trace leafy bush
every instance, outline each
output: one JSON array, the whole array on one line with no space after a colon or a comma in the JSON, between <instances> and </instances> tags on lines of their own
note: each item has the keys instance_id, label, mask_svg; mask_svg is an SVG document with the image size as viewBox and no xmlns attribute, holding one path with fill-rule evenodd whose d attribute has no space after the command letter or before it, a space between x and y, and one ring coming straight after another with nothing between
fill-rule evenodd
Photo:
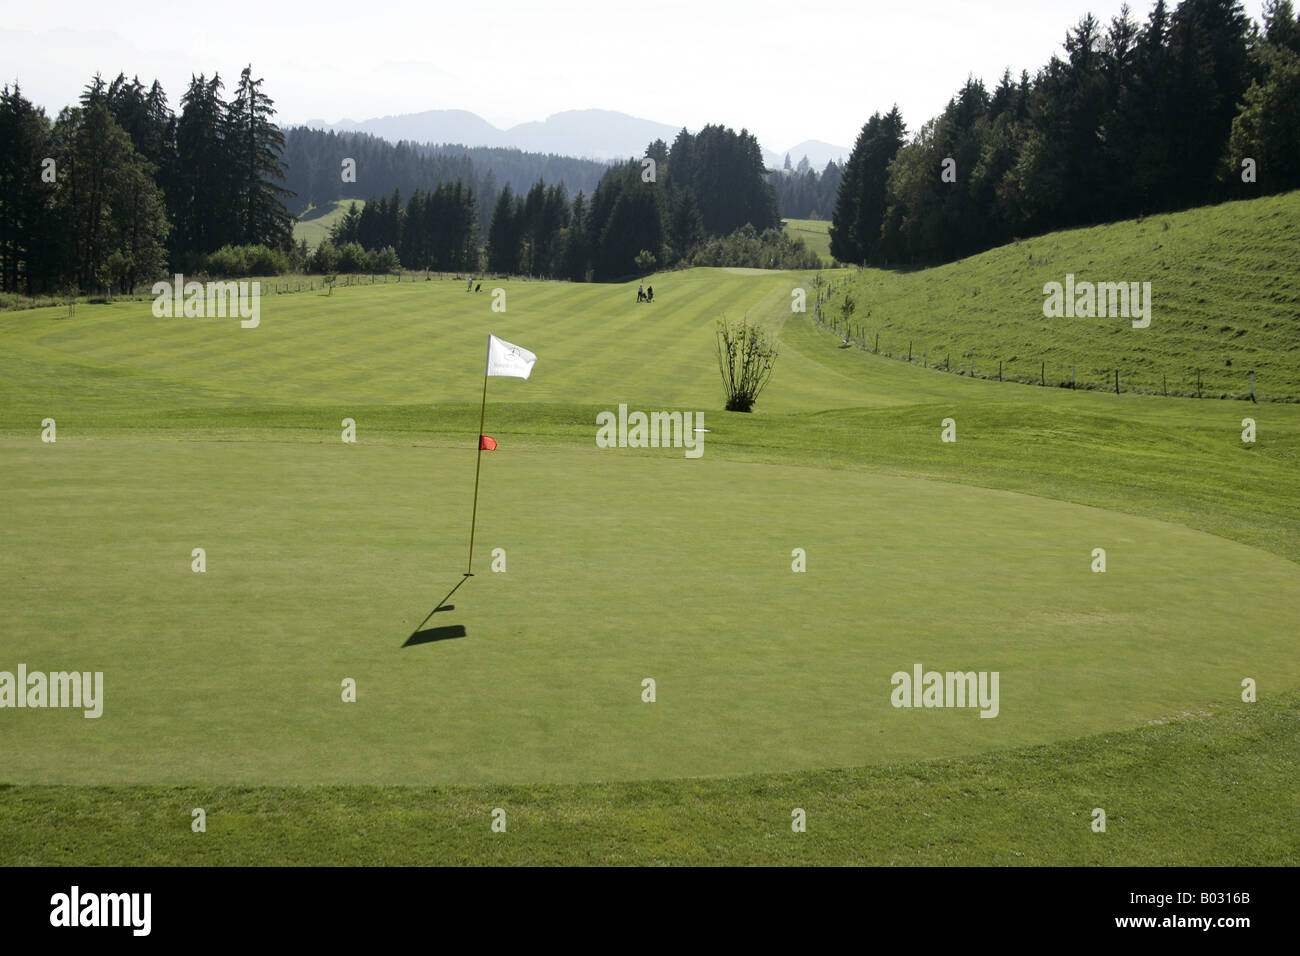
<instances>
[{"instance_id":1,"label":"leafy bush","mask_svg":"<svg viewBox=\"0 0 1300 956\"><path fill-rule=\"evenodd\" d=\"M326 275L339 271L340 254L338 248L331 242L327 240L322 242L311 255L308 266L310 272Z\"/></svg>"},{"instance_id":2,"label":"leafy bush","mask_svg":"<svg viewBox=\"0 0 1300 956\"><path fill-rule=\"evenodd\" d=\"M210 254L203 265L203 270L212 276L228 278L285 274L291 270L290 258L285 252L271 248L263 244L251 245L227 245Z\"/></svg>"},{"instance_id":3,"label":"leafy bush","mask_svg":"<svg viewBox=\"0 0 1300 956\"><path fill-rule=\"evenodd\" d=\"M338 246L338 260L337 271L341 273L353 274L369 271L368 260L368 254L362 246L355 242L347 242Z\"/></svg>"},{"instance_id":4,"label":"leafy bush","mask_svg":"<svg viewBox=\"0 0 1300 956\"><path fill-rule=\"evenodd\" d=\"M750 412L758 396L770 380L778 352L774 340L768 337L761 327L742 321L733 327L725 318L718 320L716 347L719 365L727 398L725 408L730 411Z\"/></svg>"},{"instance_id":5,"label":"leafy bush","mask_svg":"<svg viewBox=\"0 0 1300 956\"><path fill-rule=\"evenodd\" d=\"M396 273L400 268L400 262L395 249L390 245L377 250L372 250L367 255L368 271L372 273Z\"/></svg>"},{"instance_id":6,"label":"leafy bush","mask_svg":"<svg viewBox=\"0 0 1300 956\"><path fill-rule=\"evenodd\" d=\"M801 238L790 236L780 229L770 228L759 234L752 225L747 224L726 237L709 239L697 248L691 258L691 263L696 266L761 268L768 269L817 269L822 266L818 255L807 247Z\"/></svg>"}]
</instances>

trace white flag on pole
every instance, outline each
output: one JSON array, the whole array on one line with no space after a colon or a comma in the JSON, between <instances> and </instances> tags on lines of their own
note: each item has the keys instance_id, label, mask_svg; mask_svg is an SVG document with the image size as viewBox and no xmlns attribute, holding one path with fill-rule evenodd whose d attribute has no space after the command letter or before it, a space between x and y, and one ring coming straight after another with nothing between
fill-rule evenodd
<instances>
[{"instance_id":1,"label":"white flag on pole","mask_svg":"<svg viewBox=\"0 0 1300 956\"><path fill-rule=\"evenodd\" d=\"M490 335L486 369L486 376L510 376L528 379L536 359L536 354L499 338L494 335Z\"/></svg>"}]
</instances>

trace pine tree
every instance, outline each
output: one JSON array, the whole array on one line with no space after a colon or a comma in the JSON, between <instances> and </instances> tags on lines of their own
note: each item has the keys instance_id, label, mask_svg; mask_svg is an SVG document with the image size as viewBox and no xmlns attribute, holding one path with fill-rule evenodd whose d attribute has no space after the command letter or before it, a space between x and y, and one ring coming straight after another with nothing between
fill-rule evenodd
<instances>
[{"instance_id":1,"label":"pine tree","mask_svg":"<svg viewBox=\"0 0 1300 956\"><path fill-rule=\"evenodd\" d=\"M157 277L165 267L164 242L168 228L162 196L152 178L155 168L135 150L102 101L87 109L64 109L54 129L61 188L54 194L55 213L64 234L70 238L70 275L83 291L108 285L132 291L136 283Z\"/></svg>"},{"instance_id":2,"label":"pine tree","mask_svg":"<svg viewBox=\"0 0 1300 956\"><path fill-rule=\"evenodd\" d=\"M704 238L703 224L692 191L688 189L674 190L670 200L669 241L676 259L685 258Z\"/></svg>"},{"instance_id":3,"label":"pine tree","mask_svg":"<svg viewBox=\"0 0 1300 956\"><path fill-rule=\"evenodd\" d=\"M572 281L584 281L590 268L590 251L588 210L586 198L580 190L573 202L564 250L564 275Z\"/></svg>"},{"instance_id":4,"label":"pine tree","mask_svg":"<svg viewBox=\"0 0 1300 956\"><path fill-rule=\"evenodd\" d=\"M350 202L344 215L334 223L330 230L330 240L336 245L351 242L357 242L359 238L359 227L361 214L356 202Z\"/></svg>"},{"instance_id":5,"label":"pine tree","mask_svg":"<svg viewBox=\"0 0 1300 956\"><path fill-rule=\"evenodd\" d=\"M234 165L227 139L228 126L225 106L220 96L223 85L218 74L209 80L202 75L193 78L181 101L182 111L176 126L177 178L176 220L172 239L173 265L184 267L184 261L214 251L221 246L235 241L237 234L238 197L233 172Z\"/></svg>"},{"instance_id":6,"label":"pine tree","mask_svg":"<svg viewBox=\"0 0 1300 956\"><path fill-rule=\"evenodd\" d=\"M43 170L43 160L52 154L51 125L44 112L25 99L16 85L11 89L6 85L0 93L0 290L13 292L22 291L29 295L52 288L62 265L59 261L51 208L55 184L44 182L38 172Z\"/></svg>"},{"instance_id":7,"label":"pine tree","mask_svg":"<svg viewBox=\"0 0 1300 956\"><path fill-rule=\"evenodd\" d=\"M507 182L501 191L494 209L488 232L487 255L489 269L496 273L513 274L520 272L520 231L514 194Z\"/></svg>"},{"instance_id":8,"label":"pine tree","mask_svg":"<svg viewBox=\"0 0 1300 956\"><path fill-rule=\"evenodd\" d=\"M284 150L284 136L272 119L275 114L273 101L261 91L262 79L252 79L251 65L244 68L227 119L227 141L232 163L233 189L236 213L235 232L237 242L248 244L265 244L273 248L288 249L292 241L292 217L281 200L292 193L279 184L284 181L285 165L281 157ZM396 243L396 228L389 228L387 246Z\"/></svg>"},{"instance_id":9,"label":"pine tree","mask_svg":"<svg viewBox=\"0 0 1300 956\"><path fill-rule=\"evenodd\" d=\"M847 263L863 263L879 254L881 247L881 233L887 205L887 188L890 165L903 145L907 129L896 105L887 115L873 114L860 132L840 179L830 228L831 254L836 260ZM933 175L938 176L937 164Z\"/></svg>"}]
</instances>

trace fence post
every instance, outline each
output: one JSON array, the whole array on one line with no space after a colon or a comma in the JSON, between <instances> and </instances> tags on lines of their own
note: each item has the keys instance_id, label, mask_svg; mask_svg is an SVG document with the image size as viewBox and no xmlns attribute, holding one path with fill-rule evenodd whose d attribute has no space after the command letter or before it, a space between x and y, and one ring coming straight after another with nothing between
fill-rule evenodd
<instances>
[{"instance_id":1,"label":"fence post","mask_svg":"<svg viewBox=\"0 0 1300 956\"><path fill-rule=\"evenodd\" d=\"M1045 361L1043 361L1040 368L1040 385L1045 386Z\"/></svg>"},{"instance_id":2,"label":"fence post","mask_svg":"<svg viewBox=\"0 0 1300 956\"><path fill-rule=\"evenodd\" d=\"M998 380L1000 383L1003 379L1003 361L999 360Z\"/></svg>"},{"instance_id":3,"label":"fence post","mask_svg":"<svg viewBox=\"0 0 1300 956\"><path fill-rule=\"evenodd\" d=\"M912 348L913 344L911 340L909 340L909 344L908 361L910 364L912 361ZM1253 381L1253 371L1252 373L1252 383ZM1253 393L1253 383L1252 385L1252 395Z\"/></svg>"},{"instance_id":4,"label":"fence post","mask_svg":"<svg viewBox=\"0 0 1300 956\"><path fill-rule=\"evenodd\" d=\"M1255 374L1254 370L1251 370L1250 375L1250 399L1252 402L1256 402L1254 384Z\"/></svg>"},{"instance_id":5,"label":"fence post","mask_svg":"<svg viewBox=\"0 0 1300 956\"><path fill-rule=\"evenodd\" d=\"M1120 394L1119 376L1119 371L1117 368L1115 371L1115 392L1117 395Z\"/></svg>"},{"instance_id":6,"label":"fence post","mask_svg":"<svg viewBox=\"0 0 1300 956\"><path fill-rule=\"evenodd\" d=\"M1164 397L1168 397L1167 388L1167 374L1162 372L1162 389Z\"/></svg>"},{"instance_id":7,"label":"fence post","mask_svg":"<svg viewBox=\"0 0 1300 956\"><path fill-rule=\"evenodd\" d=\"M928 348L924 350L923 357L924 367L928 369Z\"/></svg>"},{"instance_id":8,"label":"fence post","mask_svg":"<svg viewBox=\"0 0 1300 956\"><path fill-rule=\"evenodd\" d=\"M1202 397L1202 390L1201 371L1198 367L1197 372L1197 397L1198 399Z\"/></svg>"},{"instance_id":9,"label":"fence post","mask_svg":"<svg viewBox=\"0 0 1300 956\"><path fill-rule=\"evenodd\" d=\"M972 354L970 369L970 375L973 379L974 375L974 360Z\"/></svg>"},{"instance_id":10,"label":"fence post","mask_svg":"<svg viewBox=\"0 0 1300 956\"><path fill-rule=\"evenodd\" d=\"M873 350L875 354L879 354L879 335L878 330L875 336L875 345Z\"/></svg>"},{"instance_id":11,"label":"fence post","mask_svg":"<svg viewBox=\"0 0 1300 956\"><path fill-rule=\"evenodd\" d=\"M1072 368L1071 389L1075 389L1076 385L1076 378L1077 366L1072 364Z\"/></svg>"}]
</instances>

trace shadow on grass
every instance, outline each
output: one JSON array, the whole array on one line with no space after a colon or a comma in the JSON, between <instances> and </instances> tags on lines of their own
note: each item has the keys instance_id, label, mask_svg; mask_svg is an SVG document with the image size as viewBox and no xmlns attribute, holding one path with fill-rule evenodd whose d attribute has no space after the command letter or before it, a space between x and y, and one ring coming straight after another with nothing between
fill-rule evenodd
<instances>
[{"instance_id":1,"label":"shadow on grass","mask_svg":"<svg viewBox=\"0 0 1300 956\"><path fill-rule=\"evenodd\" d=\"M458 625L424 629L424 625L437 613L454 610L455 605L447 603L455 592L473 575L467 573L426 616L415 629L402 646L404 647L467 636L464 626Z\"/></svg>"},{"instance_id":2,"label":"shadow on grass","mask_svg":"<svg viewBox=\"0 0 1300 956\"><path fill-rule=\"evenodd\" d=\"M298 216L299 222L309 222L322 217L333 210L333 203L315 206L304 212Z\"/></svg>"},{"instance_id":3,"label":"shadow on grass","mask_svg":"<svg viewBox=\"0 0 1300 956\"><path fill-rule=\"evenodd\" d=\"M462 625L451 625L417 631L411 634L402 646L405 647L465 637L467 636L466 628Z\"/></svg>"}]
</instances>

